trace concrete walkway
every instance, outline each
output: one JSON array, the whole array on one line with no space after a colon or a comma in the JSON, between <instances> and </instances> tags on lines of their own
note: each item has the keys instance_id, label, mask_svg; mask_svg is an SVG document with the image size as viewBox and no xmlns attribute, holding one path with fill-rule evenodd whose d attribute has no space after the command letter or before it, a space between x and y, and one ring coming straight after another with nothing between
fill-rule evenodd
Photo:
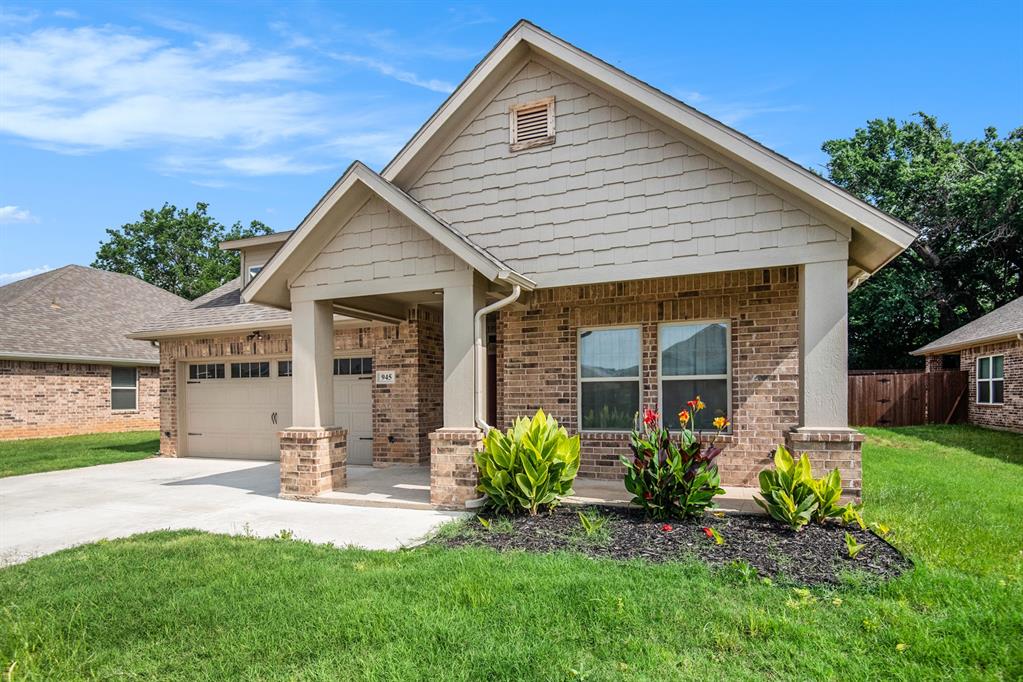
<instances>
[{"instance_id":1,"label":"concrete walkway","mask_svg":"<svg viewBox=\"0 0 1023 682\"><path fill-rule=\"evenodd\" d=\"M74 545L161 529L197 529L212 532L272 536L283 529L292 530L296 538L376 549L393 549L416 542L443 522L460 516L456 513L422 510L317 504L277 499L279 470L276 462L233 460L152 458L144 460L0 479L0 565L15 563Z\"/></svg>"}]
</instances>

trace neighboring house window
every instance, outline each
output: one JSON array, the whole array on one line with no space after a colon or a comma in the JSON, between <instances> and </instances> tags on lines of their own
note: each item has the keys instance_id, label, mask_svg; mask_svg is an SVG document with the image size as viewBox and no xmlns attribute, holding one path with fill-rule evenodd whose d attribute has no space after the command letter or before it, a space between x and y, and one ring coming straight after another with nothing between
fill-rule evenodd
<instances>
[{"instance_id":1,"label":"neighboring house window","mask_svg":"<svg viewBox=\"0 0 1023 682\"><path fill-rule=\"evenodd\" d=\"M289 361L278 361L278 377L292 377L292 361L288 360Z\"/></svg>"},{"instance_id":2,"label":"neighboring house window","mask_svg":"<svg viewBox=\"0 0 1023 682\"><path fill-rule=\"evenodd\" d=\"M510 151L517 151L547 144L552 144L555 140L555 102L553 97L510 107Z\"/></svg>"},{"instance_id":3,"label":"neighboring house window","mask_svg":"<svg viewBox=\"0 0 1023 682\"><path fill-rule=\"evenodd\" d=\"M133 367L111 367L111 409L116 410L137 410L137 369Z\"/></svg>"},{"instance_id":4,"label":"neighboring house window","mask_svg":"<svg viewBox=\"0 0 1023 682\"><path fill-rule=\"evenodd\" d=\"M242 362L240 363L231 363L231 378L266 378L270 376L270 362Z\"/></svg>"},{"instance_id":5,"label":"neighboring house window","mask_svg":"<svg viewBox=\"0 0 1023 682\"><path fill-rule=\"evenodd\" d=\"M333 375L365 375L373 373L373 361L372 357L362 357L360 358L335 358L333 365Z\"/></svg>"},{"instance_id":6,"label":"neighboring house window","mask_svg":"<svg viewBox=\"0 0 1023 682\"><path fill-rule=\"evenodd\" d=\"M225 367L223 363L205 363L201 364L191 364L189 367L189 380L216 379L221 379L225 378Z\"/></svg>"},{"instance_id":7,"label":"neighboring house window","mask_svg":"<svg viewBox=\"0 0 1023 682\"><path fill-rule=\"evenodd\" d=\"M728 416L730 400L729 361L729 325L723 322L688 324L662 324L659 329L660 389L663 423L671 429L680 429L678 414L680 410L687 407L687 402L699 396L707 407L696 415L695 426L701 430L713 430L712 420L717 416Z\"/></svg>"},{"instance_id":8,"label":"neighboring house window","mask_svg":"<svg viewBox=\"0 0 1023 682\"><path fill-rule=\"evenodd\" d=\"M624 431L631 428L636 414L639 410L640 392L640 366L641 358L640 329L636 327L624 327L584 330L580 331L578 344L579 368L580 423L583 431Z\"/></svg>"},{"instance_id":9,"label":"neighboring house window","mask_svg":"<svg viewBox=\"0 0 1023 682\"><path fill-rule=\"evenodd\" d=\"M263 269L263 265L256 265L248 267L248 278L250 281Z\"/></svg>"},{"instance_id":10,"label":"neighboring house window","mask_svg":"<svg viewBox=\"0 0 1023 682\"><path fill-rule=\"evenodd\" d=\"M999 355L977 358L977 404L1002 404L1004 400L1004 355Z\"/></svg>"}]
</instances>

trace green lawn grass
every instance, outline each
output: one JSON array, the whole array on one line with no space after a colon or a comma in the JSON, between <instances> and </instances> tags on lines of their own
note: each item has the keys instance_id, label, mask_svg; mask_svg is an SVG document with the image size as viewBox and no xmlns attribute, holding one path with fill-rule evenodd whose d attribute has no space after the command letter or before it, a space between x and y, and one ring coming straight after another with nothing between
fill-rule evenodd
<instances>
[{"instance_id":1,"label":"green lawn grass","mask_svg":"<svg viewBox=\"0 0 1023 682\"><path fill-rule=\"evenodd\" d=\"M843 588L802 590L781 583L745 582L729 571L714 573L700 563L657 565L592 560L576 555L499 554L485 549L450 550L434 546L393 553L334 548L293 541L218 536L186 531L155 533L68 550L0 571L0 657L15 667L13 679L154 679L591 680L734 679L742 680L1019 679L1023 674L1023 524L1005 524L1008 515L1022 518L1023 466L1012 461L1023 440L950 427L940 431L870 430L864 453L866 515L893 526L893 541L913 558L917 567L895 581L879 584L852 578Z\"/></svg>"},{"instance_id":2,"label":"green lawn grass","mask_svg":"<svg viewBox=\"0 0 1023 682\"><path fill-rule=\"evenodd\" d=\"M59 470L140 459L153 455L159 451L159 434L155 431L94 434L76 436L8 441L0 441L0 477Z\"/></svg>"}]
</instances>

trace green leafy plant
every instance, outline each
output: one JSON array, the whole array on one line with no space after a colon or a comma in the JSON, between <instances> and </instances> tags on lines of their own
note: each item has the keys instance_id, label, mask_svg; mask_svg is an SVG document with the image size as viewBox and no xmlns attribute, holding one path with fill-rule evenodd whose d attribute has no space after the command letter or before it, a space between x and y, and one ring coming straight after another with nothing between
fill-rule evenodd
<instances>
[{"instance_id":1,"label":"green leafy plant","mask_svg":"<svg viewBox=\"0 0 1023 682\"><path fill-rule=\"evenodd\" d=\"M668 429L659 425L659 414L647 408L640 423L638 413L630 441L633 457L620 457L626 471L624 484L627 490L634 495L632 502L642 507L650 517L660 520L672 517L691 517L700 515L706 510L715 506L714 497L725 492L720 486L720 476L714 460L722 451L712 441L704 448L694 430L695 413L704 408L702 401L697 397L687 403L688 407L679 413L679 420L682 427L677 439L673 439ZM713 421L719 435L728 425L727 419L719 417Z\"/></svg>"},{"instance_id":2,"label":"green leafy plant","mask_svg":"<svg viewBox=\"0 0 1023 682\"><path fill-rule=\"evenodd\" d=\"M599 511L595 510L579 511L578 514L580 523L587 537L591 537L601 532L607 521L607 517L601 515Z\"/></svg>"},{"instance_id":3,"label":"green leafy plant","mask_svg":"<svg viewBox=\"0 0 1023 682\"><path fill-rule=\"evenodd\" d=\"M865 545L861 543L858 543L851 533L846 532L844 537L849 559L855 559L858 554L864 549Z\"/></svg>"},{"instance_id":4,"label":"green leafy plant","mask_svg":"<svg viewBox=\"0 0 1023 682\"><path fill-rule=\"evenodd\" d=\"M835 469L818 480L808 476L804 483L813 492L817 505L811 515L813 522L822 523L829 518L841 517L845 508L840 503L842 492L842 484L839 470Z\"/></svg>"},{"instance_id":5,"label":"green leafy plant","mask_svg":"<svg viewBox=\"0 0 1023 682\"><path fill-rule=\"evenodd\" d=\"M562 426L539 409L532 419L518 418L506 434L497 429L491 429L485 437L483 450L476 453L475 460L480 476L479 491L486 494L488 505L508 513L526 512L533 516L542 508L550 508L558 504L563 497L573 494L572 483L578 471L580 443L578 435L570 437Z\"/></svg>"},{"instance_id":6,"label":"green leafy plant","mask_svg":"<svg viewBox=\"0 0 1023 682\"><path fill-rule=\"evenodd\" d=\"M794 531L798 531L810 521L818 506L817 497L809 483L813 481L811 474L811 467L808 457L804 454L796 461L785 447L779 445L774 456L775 468L761 471L759 475L760 497L754 497L755 502L775 519L786 524Z\"/></svg>"}]
</instances>

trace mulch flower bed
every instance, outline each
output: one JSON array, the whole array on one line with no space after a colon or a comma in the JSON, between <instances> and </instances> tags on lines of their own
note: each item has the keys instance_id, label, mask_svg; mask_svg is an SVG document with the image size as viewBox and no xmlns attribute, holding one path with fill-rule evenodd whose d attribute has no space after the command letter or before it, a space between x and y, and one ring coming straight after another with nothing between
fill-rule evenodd
<instances>
[{"instance_id":1,"label":"mulch flower bed","mask_svg":"<svg viewBox=\"0 0 1023 682\"><path fill-rule=\"evenodd\" d=\"M607 518L602 530L589 537L584 533L578 514L580 507L566 506L534 517L525 516L509 517L482 514L483 518L490 520L490 530L474 519L461 534L436 540L450 547L485 546L500 550L521 550L537 552L575 551L597 558L624 560L640 558L654 562L677 561L696 557L713 566L724 566L738 560L752 565L761 577L784 580L803 585L839 584L842 572L857 571L887 579L899 575L912 565L895 548L873 533L851 526L810 524L797 534L767 516L732 514L718 516L708 513L702 519L672 520L666 523L649 520L639 510L614 507L586 507ZM849 560L844 537L848 530L864 547L854 560ZM719 545L705 528L715 529L725 542Z\"/></svg>"}]
</instances>

